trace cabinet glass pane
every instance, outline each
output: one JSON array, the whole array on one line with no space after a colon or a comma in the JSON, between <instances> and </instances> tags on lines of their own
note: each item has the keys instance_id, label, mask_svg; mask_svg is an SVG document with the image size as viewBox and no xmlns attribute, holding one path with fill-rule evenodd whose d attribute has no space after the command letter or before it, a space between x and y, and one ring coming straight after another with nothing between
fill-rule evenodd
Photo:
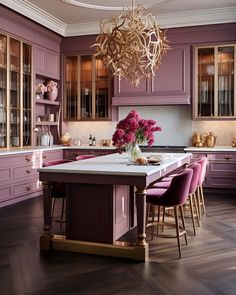
<instances>
[{"instance_id":1,"label":"cabinet glass pane","mask_svg":"<svg viewBox=\"0 0 236 295\"><path fill-rule=\"evenodd\" d=\"M0 34L0 148L3 148L7 146L7 126L6 122L7 118L6 104L7 98L7 46L7 37Z\"/></svg>"},{"instance_id":2,"label":"cabinet glass pane","mask_svg":"<svg viewBox=\"0 0 236 295\"><path fill-rule=\"evenodd\" d=\"M15 147L19 147L20 145L20 110L18 109L11 108L10 117L10 146Z\"/></svg>"},{"instance_id":3,"label":"cabinet glass pane","mask_svg":"<svg viewBox=\"0 0 236 295\"><path fill-rule=\"evenodd\" d=\"M10 103L11 107L15 108L19 108L20 106L20 42L16 40L12 39L10 39Z\"/></svg>"},{"instance_id":4,"label":"cabinet glass pane","mask_svg":"<svg viewBox=\"0 0 236 295\"><path fill-rule=\"evenodd\" d=\"M81 119L91 119L92 117L92 57L93 56L90 55L86 56L81 56L80 65L80 80L81 100Z\"/></svg>"},{"instance_id":5,"label":"cabinet glass pane","mask_svg":"<svg viewBox=\"0 0 236 295\"><path fill-rule=\"evenodd\" d=\"M66 58L65 65L65 89L66 103L66 107L65 118L68 119L76 119L78 115L78 105L77 103L78 99L77 95L78 91L77 86L78 88L78 60L77 56L71 56Z\"/></svg>"},{"instance_id":6,"label":"cabinet glass pane","mask_svg":"<svg viewBox=\"0 0 236 295\"><path fill-rule=\"evenodd\" d=\"M20 145L20 42L11 38L10 39L10 146L15 147L19 147Z\"/></svg>"},{"instance_id":7,"label":"cabinet glass pane","mask_svg":"<svg viewBox=\"0 0 236 295\"><path fill-rule=\"evenodd\" d=\"M215 67L214 48L200 48L202 49L198 49L198 78L197 76L198 82L198 116L214 116L214 89L215 77L214 75L215 71Z\"/></svg>"},{"instance_id":8,"label":"cabinet glass pane","mask_svg":"<svg viewBox=\"0 0 236 295\"><path fill-rule=\"evenodd\" d=\"M95 100L96 108L96 115L95 113L96 118L108 118L109 116L109 94L108 89L109 91L108 78L108 72L107 68L103 65L101 58L97 58L96 61L96 76L95 80L96 90L96 102Z\"/></svg>"},{"instance_id":9,"label":"cabinet glass pane","mask_svg":"<svg viewBox=\"0 0 236 295\"><path fill-rule=\"evenodd\" d=\"M218 69L218 115L221 116L234 116L234 60L234 48L233 46L229 46L227 47L220 47L219 46L217 55Z\"/></svg>"},{"instance_id":10,"label":"cabinet glass pane","mask_svg":"<svg viewBox=\"0 0 236 295\"><path fill-rule=\"evenodd\" d=\"M30 146L31 144L31 94L32 96L31 89L31 67L32 69L31 62L31 48L28 44L23 44L23 146Z\"/></svg>"}]
</instances>

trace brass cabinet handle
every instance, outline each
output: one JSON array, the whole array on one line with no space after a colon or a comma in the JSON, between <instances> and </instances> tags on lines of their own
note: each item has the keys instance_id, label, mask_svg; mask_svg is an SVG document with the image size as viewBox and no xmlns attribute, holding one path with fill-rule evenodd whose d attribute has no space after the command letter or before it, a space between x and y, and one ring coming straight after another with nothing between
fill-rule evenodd
<instances>
[{"instance_id":1,"label":"brass cabinet handle","mask_svg":"<svg viewBox=\"0 0 236 295\"><path fill-rule=\"evenodd\" d=\"M48 157L45 155L44 154L42 158L45 159Z\"/></svg>"},{"instance_id":2,"label":"brass cabinet handle","mask_svg":"<svg viewBox=\"0 0 236 295\"><path fill-rule=\"evenodd\" d=\"M225 154L224 159L228 160L232 159L232 156L230 155L226 155Z\"/></svg>"},{"instance_id":3,"label":"brass cabinet handle","mask_svg":"<svg viewBox=\"0 0 236 295\"><path fill-rule=\"evenodd\" d=\"M25 159L28 163L29 162L31 161L31 156L26 156Z\"/></svg>"},{"instance_id":4,"label":"brass cabinet handle","mask_svg":"<svg viewBox=\"0 0 236 295\"><path fill-rule=\"evenodd\" d=\"M29 174L31 173L31 170L26 170L26 173Z\"/></svg>"},{"instance_id":5,"label":"brass cabinet handle","mask_svg":"<svg viewBox=\"0 0 236 295\"><path fill-rule=\"evenodd\" d=\"M31 189L31 186L27 186L24 188L28 191L32 190Z\"/></svg>"}]
</instances>

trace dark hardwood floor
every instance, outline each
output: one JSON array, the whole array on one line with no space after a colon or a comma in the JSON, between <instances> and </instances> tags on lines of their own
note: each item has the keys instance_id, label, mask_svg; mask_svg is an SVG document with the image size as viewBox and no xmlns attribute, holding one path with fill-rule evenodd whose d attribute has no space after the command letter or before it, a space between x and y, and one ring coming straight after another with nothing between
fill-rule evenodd
<instances>
[{"instance_id":1,"label":"dark hardwood floor","mask_svg":"<svg viewBox=\"0 0 236 295\"><path fill-rule=\"evenodd\" d=\"M65 294L78 295L122 294L135 295L156 294L167 295L173 294L190 295L236 295L236 195L227 196L223 194L219 195L206 195L207 214L202 221L202 226L198 230L197 236L193 236L190 220L188 221L189 235L189 246L182 245L182 260L178 258L176 239L164 239L156 238L150 244L150 260L144 264L128 260L94 256L75 253L55 252L46 255L39 252L39 237L42 231L42 198L40 197L0 209L0 295L56 295Z\"/></svg>"}]
</instances>

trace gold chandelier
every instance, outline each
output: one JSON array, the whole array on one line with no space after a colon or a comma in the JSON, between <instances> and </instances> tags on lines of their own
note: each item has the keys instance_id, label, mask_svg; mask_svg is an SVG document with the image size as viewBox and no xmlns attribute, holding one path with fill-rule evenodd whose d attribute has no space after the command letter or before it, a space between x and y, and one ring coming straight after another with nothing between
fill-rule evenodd
<instances>
[{"instance_id":1,"label":"gold chandelier","mask_svg":"<svg viewBox=\"0 0 236 295\"><path fill-rule=\"evenodd\" d=\"M92 46L97 46L96 49L97 54L102 58L103 62L111 71L113 75L117 75L128 80L137 87L142 77L148 77L155 76L155 72L158 68L161 62L161 58L169 47L165 34L159 27L155 19L147 9L141 5L138 5L135 9L135 0L132 0L132 10L128 9L128 11L123 10L119 17L113 17L110 19L105 19L100 21L100 33L97 38L96 43Z\"/></svg>"}]
</instances>

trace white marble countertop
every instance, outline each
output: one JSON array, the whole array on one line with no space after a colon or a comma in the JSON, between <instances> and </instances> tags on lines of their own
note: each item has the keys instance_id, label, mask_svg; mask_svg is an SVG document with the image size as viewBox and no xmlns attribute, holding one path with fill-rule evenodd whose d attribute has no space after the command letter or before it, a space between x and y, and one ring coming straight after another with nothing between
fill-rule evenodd
<instances>
[{"instance_id":1,"label":"white marble countertop","mask_svg":"<svg viewBox=\"0 0 236 295\"><path fill-rule=\"evenodd\" d=\"M236 147L228 146L216 146L212 148L204 147L188 147L184 149L184 151L189 152L236 152Z\"/></svg>"},{"instance_id":2,"label":"white marble countertop","mask_svg":"<svg viewBox=\"0 0 236 295\"><path fill-rule=\"evenodd\" d=\"M90 146L87 144L81 144L83 145L75 146L65 146L61 145L47 146L41 146L33 148L34 147L26 148L16 148L12 149L0 150L0 156L7 155L19 154L24 153L28 153L38 151L44 151L68 149L77 149L100 150L114 150L117 148L113 146L102 146L98 145L94 146Z\"/></svg>"},{"instance_id":3,"label":"white marble countertop","mask_svg":"<svg viewBox=\"0 0 236 295\"><path fill-rule=\"evenodd\" d=\"M114 175L121 175L148 176L156 172L164 170L164 171L170 166L176 163L178 167L182 166L182 161L186 158L191 157L191 153L161 153L163 156L163 160L160 161L160 165L140 165L130 164L127 158L126 152L121 154L115 153L113 154L107 155L93 158L81 161L74 161L69 163L46 167L38 169L39 172L69 173L84 174L96 174L107 175L105 174ZM144 156L148 156L161 155L156 153L144 153Z\"/></svg>"}]
</instances>

